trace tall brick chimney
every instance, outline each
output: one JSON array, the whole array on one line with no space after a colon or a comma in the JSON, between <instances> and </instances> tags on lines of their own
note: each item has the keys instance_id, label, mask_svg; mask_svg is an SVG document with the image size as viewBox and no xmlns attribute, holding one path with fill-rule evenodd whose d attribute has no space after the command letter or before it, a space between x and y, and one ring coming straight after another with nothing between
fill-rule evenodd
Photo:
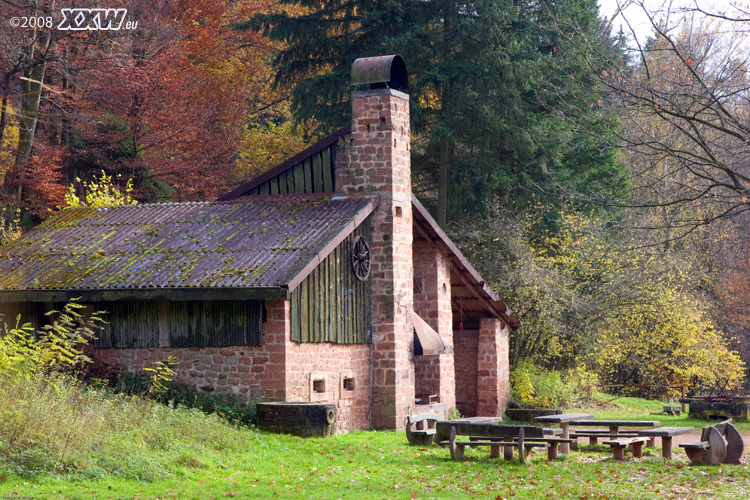
<instances>
[{"instance_id":1,"label":"tall brick chimney","mask_svg":"<svg viewBox=\"0 0 750 500\"><path fill-rule=\"evenodd\" d=\"M371 267L370 274L372 298L372 376L371 425L375 428L403 428L406 415L414 404L415 388L412 346L413 342L413 276L409 96L396 88L406 88L408 84L405 67L399 55L356 60L352 73L359 72L353 83L370 85L369 89L352 92L352 133L346 137L337 184L338 191L349 196L379 194L381 203L371 217Z\"/></svg>"}]
</instances>

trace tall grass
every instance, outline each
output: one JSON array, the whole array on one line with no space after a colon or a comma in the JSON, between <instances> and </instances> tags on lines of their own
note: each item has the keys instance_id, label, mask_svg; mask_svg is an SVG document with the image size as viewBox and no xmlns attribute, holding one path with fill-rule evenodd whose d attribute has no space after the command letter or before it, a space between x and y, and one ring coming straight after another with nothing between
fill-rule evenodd
<instances>
[{"instance_id":1,"label":"tall grass","mask_svg":"<svg viewBox=\"0 0 750 500\"><path fill-rule=\"evenodd\" d=\"M140 398L114 394L107 390L87 388L71 377L64 375L37 375L30 378L5 376L0 385L0 472L20 476L28 476L41 473L84 478L103 477L112 474L120 477L139 480L152 480L177 475L182 467L194 467L224 451L230 451L242 441L238 430L218 416L206 415L197 410L169 407Z\"/></svg>"}]
</instances>

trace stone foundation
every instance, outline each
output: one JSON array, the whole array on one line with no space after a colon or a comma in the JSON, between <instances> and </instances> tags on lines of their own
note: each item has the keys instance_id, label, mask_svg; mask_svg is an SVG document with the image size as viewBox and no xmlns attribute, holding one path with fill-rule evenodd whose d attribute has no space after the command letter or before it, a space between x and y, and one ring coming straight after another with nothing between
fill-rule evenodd
<instances>
[{"instance_id":1,"label":"stone foundation","mask_svg":"<svg viewBox=\"0 0 750 500\"><path fill-rule=\"evenodd\" d=\"M689 409L688 413L690 418L700 418L704 419L717 418L739 420L745 421L750 420L750 402L747 398L743 398L736 401L716 401L710 402L702 401L686 400L689 405Z\"/></svg>"}]
</instances>

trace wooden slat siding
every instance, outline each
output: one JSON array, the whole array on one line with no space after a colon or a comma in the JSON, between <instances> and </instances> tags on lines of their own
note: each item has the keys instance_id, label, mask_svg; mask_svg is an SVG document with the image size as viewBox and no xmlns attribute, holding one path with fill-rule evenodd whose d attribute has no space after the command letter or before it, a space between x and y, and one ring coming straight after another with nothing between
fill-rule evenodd
<instances>
[{"instance_id":1,"label":"wooden slat siding","mask_svg":"<svg viewBox=\"0 0 750 500\"><path fill-rule=\"evenodd\" d=\"M311 159L306 159L304 163L304 177L305 193L314 193L314 191L312 176L312 164Z\"/></svg>"},{"instance_id":2,"label":"wooden slat siding","mask_svg":"<svg viewBox=\"0 0 750 500\"><path fill-rule=\"evenodd\" d=\"M293 194L295 193L293 172L290 170L285 173L286 179L286 189L285 194Z\"/></svg>"},{"instance_id":3,"label":"wooden slat siding","mask_svg":"<svg viewBox=\"0 0 750 500\"><path fill-rule=\"evenodd\" d=\"M335 166L332 161L332 151L330 147L320 151L323 168L323 188L324 192L335 192L334 177L334 170Z\"/></svg>"},{"instance_id":4,"label":"wooden slat siding","mask_svg":"<svg viewBox=\"0 0 750 500\"><path fill-rule=\"evenodd\" d=\"M293 185L291 190L290 191L289 184L289 174L288 172L284 172L280 177L280 194L289 194L293 193Z\"/></svg>"},{"instance_id":5,"label":"wooden slat siding","mask_svg":"<svg viewBox=\"0 0 750 500\"><path fill-rule=\"evenodd\" d=\"M294 191L295 194L301 194L305 193L304 188L304 167L303 163L299 163L293 167L293 173L295 190Z\"/></svg>"},{"instance_id":6,"label":"wooden slat siding","mask_svg":"<svg viewBox=\"0 0 750 500\"><path fill-rule=\"evenodd\" d=\"M291 327L291 340L298 342L327 342L343 344L371 343L370 312L370 280L362 282L357 279L351 268L351 249L354 238L361 235L369 240L369 222L365 222L343 241L291 294L292 323Z\"/></svg>"},{"instance_id":7,"label":"wooden slat siding","mask_svg":"<svg viewBox=\"0 0 750 500\"><path fill-rule=\"evenodd\" d=\"M184 301L182 302L170 302L170 343L172 347L219 347L237 345L260 345L262 306L262 301Z\"/></svg>"},{"instance_id":8,"label":"wooden slat siding","mask_svg":"<svg viewBox=\"0 0 750 500\"><path fill-rule=\"evenodd\" d=\"M263 184L267 183L271 179L279 176L283 173L290 173L298 164L309 163L308 159L317 154L323 154L325 159L325 153L328 152L330 156L330 163L323 162L326 167L330 167L332 181L335 177L335 155L339 148L339 142L343 140L346 135L350 134L352 125L348 125L337 131L289 159L241 186L231 192L220 197L218 201L226 201L253 194L252 190ZM309 193L313 191L296 191L299 193ZM296 189L301 189L298 183ZM336 187L332 182L332 188Z\"/></svg>"},{"instance_id":9,"label":"wooden slat siding","mask_svg":"<svg viewBox=\"0 0 750 500\"><path fill-rule=\"evenodd\" d=\"M105 318L107 323L99 334L95 343L96 347L111 348L126 348L159 347L159 314L157 302L133 301L124 301L95 305L101 309L107 311Z\"/></svg>"},{"instance_id":10,"label":"wooden slat siding","mask_svg":"<svg viewBox=\"0 0 750 500\"><path fill-rule=\"evenodd\" d=\"M330 300L327 293L328 287L327 261L324 261L324 265L319 266L318 295L322 304L330 304ZM330 341L327 321L330 307L318 307L318 314L320 327L319 331L320 337L324 341ZM321 182L322 180L322 172L321 174Z\"/></svg>"},{"instance_id":11,"label":"wooden slat siding","mask_svg":"<svg viewBox=\"0 0 750 500\"><path fill-rule=\"evenodd\" d=\"M323 189L323 175L322 160L319 154L314 154L311 159L312 164L313 180L313 186L314 192L325 192Z\"/></svg>"},{"instance_id":12,"label":"wooden slat siding","mask_svg":"<svg viewBox=\"0 0 750 500\"><path fill-rule=\"evenodd\" d=\"M332 145L298 163L249 191L245 195L250 196L254 195L324 193L335 192L335 162L337 147L336 143Z\"/></svg>"},{"instance_id":13,"label":"wooden slat siding","mask_svg":"<svg viewBox=\"0 0 750 500\"><path fill-rule=\"evenodd\" d=\"M332 317L332 323L334 326L334 338L336 342L343 343L344 339L343 337L344 331L342 324L342 311L340 305L341 287L336 285L340 281L341 257L341 247L338 246L331 255L331 260L335 273L339 273L335 277L332 289L333 300Z\"/></svg>"}]
</instances>

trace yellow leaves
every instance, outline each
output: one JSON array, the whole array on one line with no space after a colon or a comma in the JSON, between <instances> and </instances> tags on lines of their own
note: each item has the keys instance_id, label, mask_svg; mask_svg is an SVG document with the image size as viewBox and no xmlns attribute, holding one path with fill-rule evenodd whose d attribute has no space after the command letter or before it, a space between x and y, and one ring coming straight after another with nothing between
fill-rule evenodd
<instances>
[{"instance_id":1,"label":"yellow leaves","mask_svg":"<svg viewBox=\"0 0 750 500\"><path fill-rule=\"evenodd\" d=\"M18 126L10 125L16 121L13 118L13 110L8 103L7 116L7 122L3 135L3 139L0 143L0 183L3 182L5 174L10 167L13 166L15 159L15 153L19 138L19 130Z\"/></svg>"},{"instance_id":2,"label":"yellow leaves","mask_svg":"<svg viewBox=\"0 0 750 500\"><path fill-rule=\"evenodd\" d=\"M237 167L243 177L253 177L268 170L292 156L297 152L303 150L308 145L301 134L297 133L291 120L279 125L269 122L263 125L248 126L242 131L240 148L238 152Z\"/></svg>"},{"instance_id":3,"label":"yellow leaves","mask_svg":"<svg viewBox=\"0 0 750 500\"><path fill-rule=\"evenodd\" d=\"M557 278L575 291L574 300L587 304L583 307L571 303L570 310L583 313L575 329L579 335L589 336L584 356L588 365L596 368L600 375L616 379L626 373L636 373L643 383L675 385L687 384L694 375L706 381L721 377L741 379L743 374L742 362L701 307L700 297L693 297L687 291L695 274L690 269L669 267L659 250L643 246L635 232L631 241L622 235L607 231L605 222L594 220L578 213L570 212L561 215L557 231L545 234L535 245L535 259L539 266L553 269ZM520 377L516 391L532 397L532 391ZM534 218L527 221L533 226Z\"/></svg>"},{"instance_id":4,"label":"yellow leaves","mask_svg":"<svg viewBox=\"0 0 750 500\"><path fill-rule=\"evenodd\" d=\"M71 207L93 207L98 208L111 207L123 205L134 205L138 202L132 198L133 185L132 179L127 179L124 190L121 190L116 186L112 175L107 175L103 169L100 177L97 181L85 182L81 182L80 178L76 178L77 183L81 184L80 191L80 196L74 185L69 186L69 191L65 196L66 206ZM122 176L118 174L116 178L118 179Z\"/></svg>"}]
</instances>

